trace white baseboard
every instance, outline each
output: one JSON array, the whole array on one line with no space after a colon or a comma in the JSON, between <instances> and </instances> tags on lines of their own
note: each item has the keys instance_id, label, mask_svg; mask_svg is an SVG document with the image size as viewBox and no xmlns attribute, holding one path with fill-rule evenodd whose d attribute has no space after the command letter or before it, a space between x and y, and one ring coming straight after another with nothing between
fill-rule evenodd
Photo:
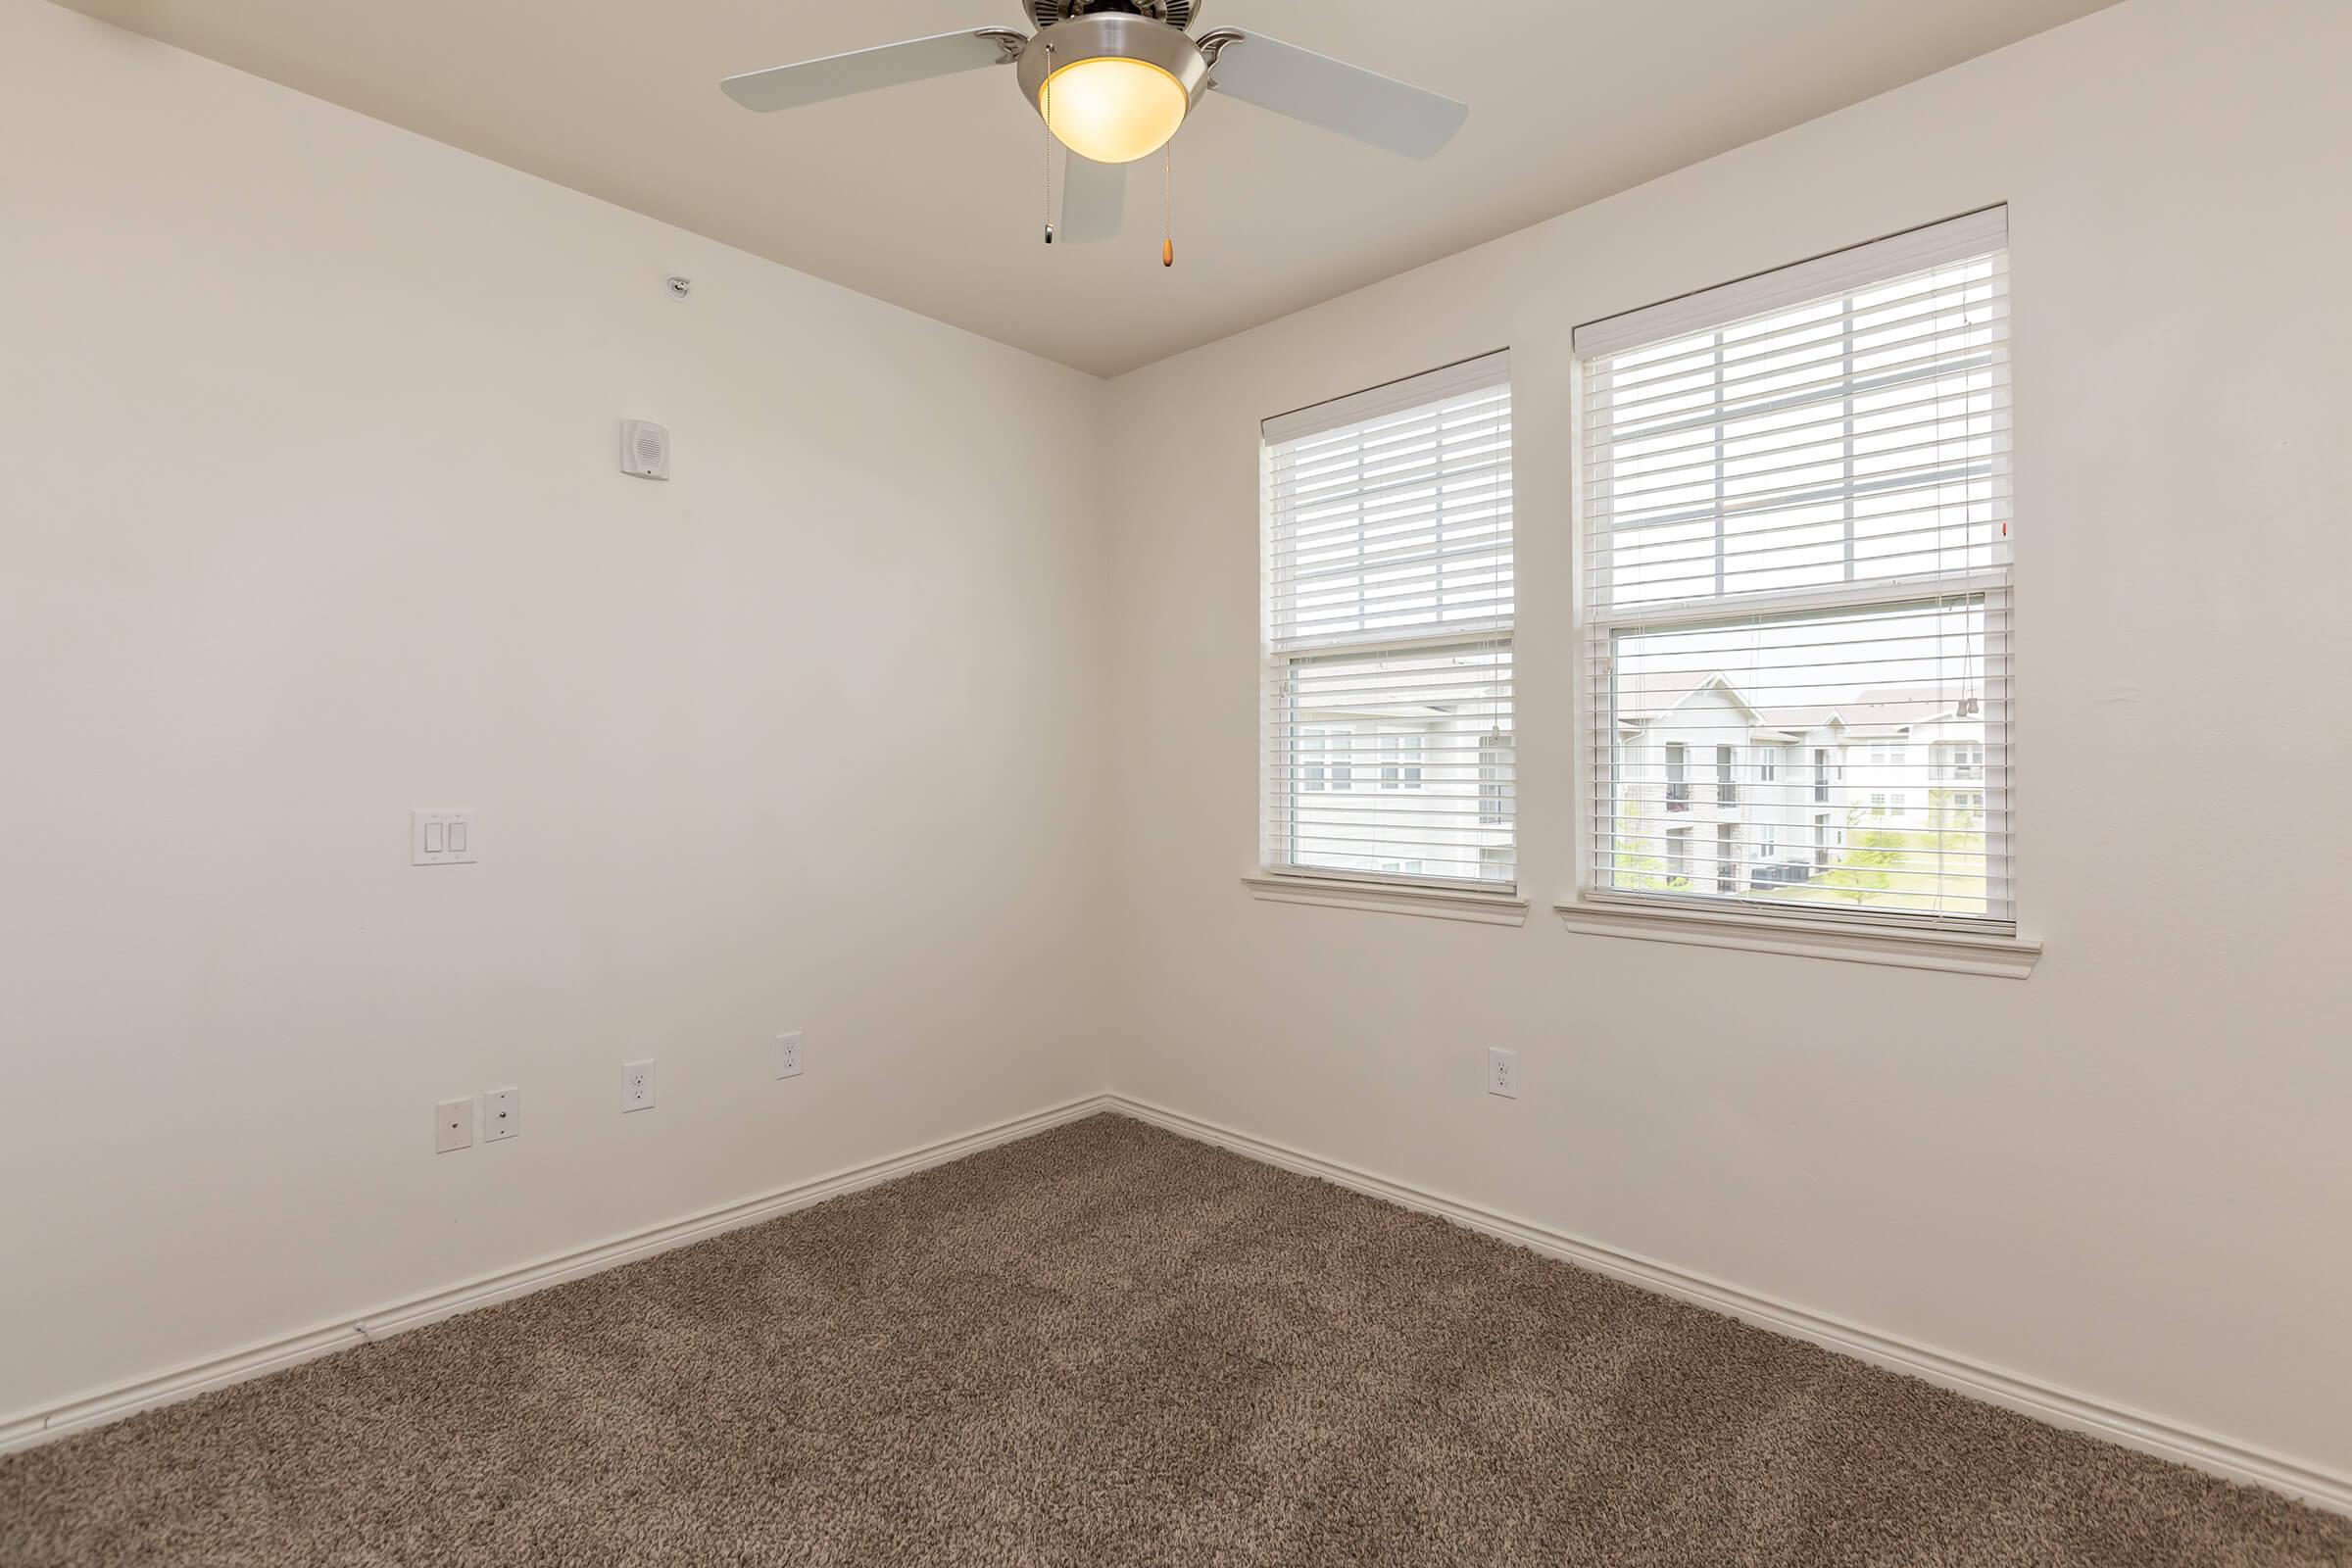
<instances>
[{"instance_id":1,"label":"white baseboard","mask_svg":"<svg viewBox=\"0 0 2352 1568\"><path fill-rule=\"evenodd\" d=\"M718 1234L1110 1110L1193 1139L1463 1225L1468 1228L2043 1420L2234 1480L2254 1483L2352 1516L2352 1477L1839 1319L1121 1095L1084 1098L870 1163L682 1217L678 1220L395 1302L371 1311L0 1418L0 1452L22 1448Z\"/></svg>"},{"instance_id":2,"label":"white baseboard","mask_svg":"<svg viewBox=\"0 0 2352 1568\"><path fill-rule=\"evenodd\" d=\"M446 1318L731 1230L1027 1137L1109 1108L1104 1097L1091 1096L885 1158L683 1217L677 1220L390 1303L367 1312L0 1418L0 1453L22 1448Z\"/></svg>"},{"instance_id":3,"label":"white baseboard","mask_svg":"<svg viewBox=\"0 0 2352 1568\"><path fill-rule=\"evenodd\" d=\"M1969 1359L1570 1235L1115 1093L1104 1097L1108 1108L1183 1136L1439 1217L1504 1241L2005 1407L2059 1427L2075 1430L2217 1475L2269 1488L2336 1512L2352 1515L2352 1476Z\"/></svg>"}]
</instances>

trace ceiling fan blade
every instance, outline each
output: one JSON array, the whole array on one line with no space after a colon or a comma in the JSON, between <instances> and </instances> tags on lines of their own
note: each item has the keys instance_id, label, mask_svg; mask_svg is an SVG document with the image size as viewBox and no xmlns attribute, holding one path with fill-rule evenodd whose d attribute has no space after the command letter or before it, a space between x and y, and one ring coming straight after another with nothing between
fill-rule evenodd
<instances>
[{"instance_id":1,"label":"ceiling fan blade","mask_svg":"<svg viewBox=\"0 0 2352 1568\"><path fill-rule=\"evenodd\" d=\"M721 81L722 90L738 103L756 111L772 112L1008 62L1005 38L1017 36L991 30L945 33L731 76Z\"/></svg>"},{"instance_id":2,"label":"ceiling fan blade","mask_svg":"<svg viewBox=\"0 0 2352 1568\"><path fill-rule=\"evenodd\" d=\"M1252 32L1243 32L1222 47L1214 63L1209 84L1230 96L1403 156L1426 159L1445 147L1468 117L1467 105L1325 56Z\"/></svg>"},{"instance_id":3,"label":"ceiling fan blade","mask_svg":"<svg viewBox=\"0 0 2352 1568\"><path fill-rule=\"evenodd\" d=\"M1065 168L1060 237L1069 244L1089 244L1116 237L1123 228L1129 184L1128 165L1097 163L1069 153Z\"/></svg>"}]
</instances>

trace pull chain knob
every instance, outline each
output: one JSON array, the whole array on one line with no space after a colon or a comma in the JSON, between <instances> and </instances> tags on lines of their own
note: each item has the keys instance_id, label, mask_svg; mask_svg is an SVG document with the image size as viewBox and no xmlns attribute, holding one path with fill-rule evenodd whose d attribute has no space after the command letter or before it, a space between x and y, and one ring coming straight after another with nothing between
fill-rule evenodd
<instances>
[{"instance_id":1,"label":"pull chain knob","mask_svg":"<svg viewBox=\"0 0 2352 1568\"><path fill-rule=\"evenodd\" d=\"M1172 269L1174 261L1172 237L1172 142L1163 147L1163 235L1162 262L1163 268Z\"/></svg>"}]
</instances>

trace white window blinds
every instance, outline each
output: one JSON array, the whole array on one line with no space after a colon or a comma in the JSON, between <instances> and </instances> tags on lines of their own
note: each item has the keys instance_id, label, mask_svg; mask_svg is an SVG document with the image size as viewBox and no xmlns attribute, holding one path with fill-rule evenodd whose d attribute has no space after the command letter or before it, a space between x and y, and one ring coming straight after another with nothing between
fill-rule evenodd
<instances>
[{"instance_id":1,"label":"white window blinds","mask_svg":"<svg viewBox=\"0 0 2352 1568\"><path fill-rule=\"evenodd\" d=\"M2010 928L2010 421L2006 213L1995 209L1581 328L1592 809L1587 895L1703 904L1762 914Z\"/></svg>"},{"instance_id":2,"label":"white window blinds","mask_svg":"<svg viewBox=\"0 0 2352 1568\"><path fill-rule=\"evenodd\" d=\"M1512 703L1513 578L1510 396L1507 356L1498 354L1266 421L1263 448L1264 543L1263 861L1271 870L1442 883L1514 884L1516 801Z\"/></svg>"}]
</instances>

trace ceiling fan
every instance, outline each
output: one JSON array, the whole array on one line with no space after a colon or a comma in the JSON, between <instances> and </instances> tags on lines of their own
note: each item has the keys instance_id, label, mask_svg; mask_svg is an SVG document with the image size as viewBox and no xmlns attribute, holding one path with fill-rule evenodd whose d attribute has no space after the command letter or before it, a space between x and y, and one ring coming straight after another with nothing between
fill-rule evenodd
<instances>
[{"instance_id":1,"label":"ceiling fan","mask_svg":"<svg viewBox=\"0 0 2352 1568\"><path fill-rule=\"evenodd\" d=\"M1191 36L1204 0L1022 0L1035 34L1001 28L950 32L731 76L720 83L727 96L749 108L766 113L977 69L1014 65L1020 92L1069 153L1060 233L1072 243L1110 238L1123 227L1127 166L1163 148L1209 89L1403 156L1428 159L1447 143L1469 114L1459 102L1261 34L1227 28Z\"/></svg>"}]
</instances>

